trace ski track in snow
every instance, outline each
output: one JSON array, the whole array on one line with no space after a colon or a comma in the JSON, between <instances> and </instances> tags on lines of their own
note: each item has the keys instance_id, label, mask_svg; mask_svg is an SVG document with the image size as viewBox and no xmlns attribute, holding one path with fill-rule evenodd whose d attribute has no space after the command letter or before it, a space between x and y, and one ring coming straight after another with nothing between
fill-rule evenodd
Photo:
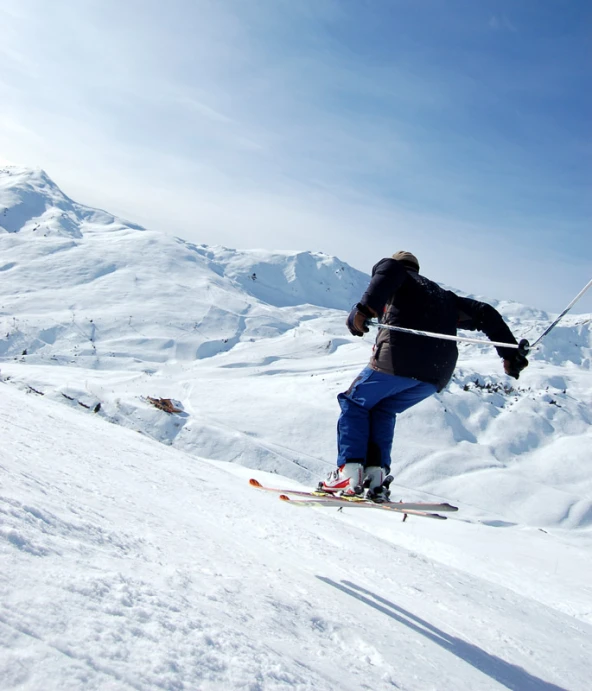
<instances>
[{"instance_id":1,"label":"ski track in snow","mask_svg":"<svg viewBox=\"0 0 592 691\"><path fill-rule=\"evenodd\" d=\"M503 376L496 352L486 347L461 345L459 366L449 389L400 417L393 456L394 492L406 500L451 500L461 511L442 524L370 511L292 508L246 484L251 475L276 486L297 487L315 482L334 465L336 400L369 357L370 339L350 338L344 327L345 312L358 299L369 278L332 257L316 253L242 251L194 245L144 229L70 200L41 172L12 167L0 170L0 505L0 689L26 691L150 689L245 690L305 689L587 691L592 653L592 589L589 584L592 517L591 441L592 340L589 315L569 315L543 342L518 383ZM550 316L514 303L495 303L521 338L538 334ZM147 398L171 398L181 412L171 416L153 407Z\"/></svg>"}]
</instances>

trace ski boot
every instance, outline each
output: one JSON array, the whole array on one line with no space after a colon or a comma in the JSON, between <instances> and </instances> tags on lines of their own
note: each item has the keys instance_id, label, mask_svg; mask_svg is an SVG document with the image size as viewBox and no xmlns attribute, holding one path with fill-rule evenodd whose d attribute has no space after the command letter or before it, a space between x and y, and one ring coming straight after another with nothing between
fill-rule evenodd
<instances>
[{"instance_id":1,"label":"ski boot","mask_svg":"<svg viewBox=\"0 0 592 691\"><path fill-rule=\"evenodd\" d=\"M364 475L363 486L366 490L365 498L370 501L377 503L383 503L390 501L390 485L393 479L392 475L387 475L388 469L376 466L369 466L364 471Z\"/></svg>"},{"instance_id":2,"label":"ski boot","mask_svg":"<svg viewBox=\"0 0 592 691\"><path fill-rule=\"evenodd\" d=\"M362 479L363 467L361 463L349 462L329 473L326 479L318 484L318 491L327 493L346 496L361 496L363 493Z\"/></svg>"}]
</instances>

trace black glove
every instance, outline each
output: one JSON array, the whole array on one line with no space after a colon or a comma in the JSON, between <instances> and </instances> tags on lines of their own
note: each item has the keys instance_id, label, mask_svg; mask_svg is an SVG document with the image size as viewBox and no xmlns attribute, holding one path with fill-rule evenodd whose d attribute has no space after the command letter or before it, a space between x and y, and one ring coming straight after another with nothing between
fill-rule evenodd
<instances>
[{"instance_id":1,"label":"black glove","mask_svg":"<svg viewBox=\"0 0 592 691\"><path fill-rule=\"evenodd\" d=\"M347 327L352 335L363 337L362 336L369 331L366 323L367 320L375 316L374 312L366 306L359 303L353 307L346 321Z\"/></svg>"},{"instance_id":2,"label":"black glove","mask_svg":"<svg viewBox=\"0 0 592 691\"><path fill-rule=\"evenodd\" d=\"M525 355L518 351L516 351L512 356L504 359L504 370L506 374L518 380L520 372L528 366L529 362Z\"/></svg>"}]
</instances>

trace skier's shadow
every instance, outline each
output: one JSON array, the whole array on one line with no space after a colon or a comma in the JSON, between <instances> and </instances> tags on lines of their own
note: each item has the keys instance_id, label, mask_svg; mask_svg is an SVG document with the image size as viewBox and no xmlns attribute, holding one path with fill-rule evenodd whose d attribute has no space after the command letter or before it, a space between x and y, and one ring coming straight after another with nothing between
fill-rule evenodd
<instances>
[{"instance_id":1,"label":"skier's shadow","mask_svg":"<svg viewBox=\"0 0 592 691\"><path fill-rule=\"evenodd\" d=\"M466 662L512 691L567 691L566 689L532 675L522 668L487 652L476 646L441 630L419 617L372 592L346 580L339 583L323 576L317 576L318 579L370 606L425 637Z\"/></svg>"}]
</instances>

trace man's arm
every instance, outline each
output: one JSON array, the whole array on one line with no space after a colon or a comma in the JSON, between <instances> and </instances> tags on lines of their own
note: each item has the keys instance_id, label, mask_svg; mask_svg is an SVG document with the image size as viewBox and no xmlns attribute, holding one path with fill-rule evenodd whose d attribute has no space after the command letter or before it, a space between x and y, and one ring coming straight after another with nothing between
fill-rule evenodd
<instances>
[{"instance_id":1,"label":"man's arm","mask_svg":"<svg viewBox=\"0 0 592 691\"><path fill-rule=\"evenodd\" d=\"M382 314L386 303L403 282L406 275L406 270L401 263L393 259L386 258L381 260L373 267L371 280L360 302L353 307L346 321L346 325L352 335L362 336L369 331L365 321Z\"/></svg>"},{"instance_id":2,"label":"man's arm","mask_svg":"<svg viewBox=\"0 0 592 691\"><path fill-rule=\"evenodd\" d=\"M491 341L518 344L515 338L499 312L491 305L468 298L457 296L458 312L458 328L482 331ZM498 354L504 361L504 370L508 375L518 379L520 373L528 364L527 358L515 348L496 347Z\"/></svg>"}]
</instances>

